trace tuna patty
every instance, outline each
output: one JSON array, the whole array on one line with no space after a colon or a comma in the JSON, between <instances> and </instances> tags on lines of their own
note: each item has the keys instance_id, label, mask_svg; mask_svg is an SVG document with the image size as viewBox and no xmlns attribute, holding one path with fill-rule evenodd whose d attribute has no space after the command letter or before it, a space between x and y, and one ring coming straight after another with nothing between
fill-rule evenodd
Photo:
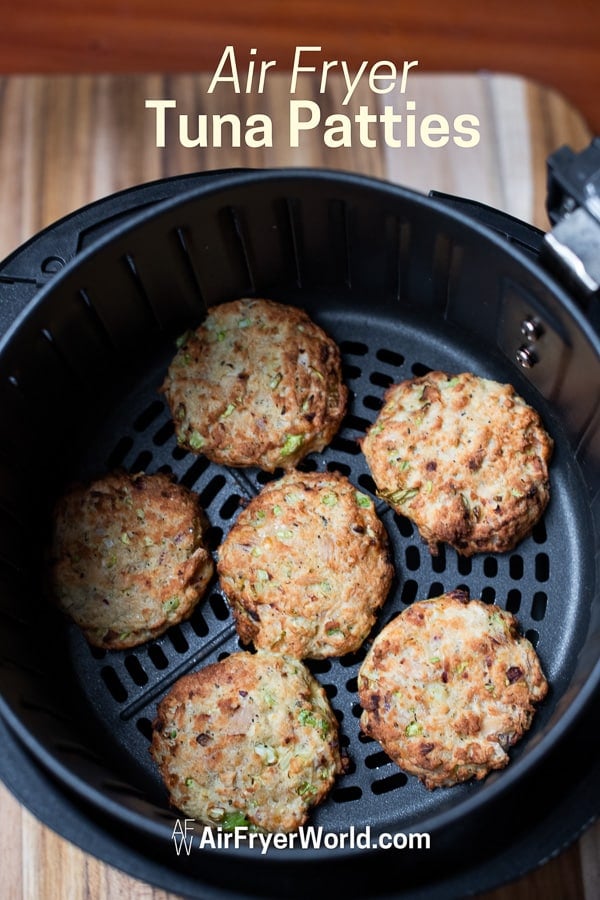
<instances>
[{"instance_id":1,"label":"tuna patty","mask_svg":"<svg viewBox=\"0 0 600 900\"><path fill-rule=\"evenodd\" d=\"M545 510L550 496L548 466L554 443L544 429L539 416L511 387L467 373L453 376L438 371L389 387L376 422L369 428L362 442L362 448L380 495L399 513L412 520L434 555L440 542L446 542L466 557L478 552L503 552L511 549L530 532Z\"/></svg>"},{"instance_id":2,"label":"tuna patty","mask_svg":"<svg viewBox=\"0 0 600 900\"><path fill-rule=\"evenodd\" d=\"M237 825L253 825L267 831L290 832L305 822L309 810L324 799L342 769L337 722L323 690L302 662L264 650L256 653L239 652L180 679L159 705L150 749L176 809L206 824L229 829Z\"/></svg>"},{"instance_id":3,"label":"tuna patty","mask_svg":"<svg viewBox=\"0 0 600 900\"><path fill-rule=\"evenodd\" d=\"M111 473L85 486L74 486L60 498L55 507L49 572L50 588L59 608L75 621L91 644L107 649L122 649L140 644L163 633L171 625L188 617L205 592L214 571L212 557L203 544L206 521L197 496L164 474L130 474L121 471Z\"/></svg>"},{"instance_id":4,"label":"tuna patty","mask_svg":"<svg viewBox=\"0 0 600 900\"><path fill-rule=\"evenodd\" d=\"M218 552L218 570L222 587L233 608L238 632L244 642L290 654L298 658L339 656L358 648L371 630L378 610L386 599L393 575L385 529L377 516L371 499L358 490L343 476L336 473L303 473L292 472L266 486L243 510Z\"/></svg>"},{"instance_id":5,"label":"tuna patty","mask_svg":"<svg viewBox=\"0 0 600 900\"><path fill-rule=\"evenodd\" d=\"M206 455L211 461L230 466L257 466L267 471L290 468L310 452L323 450L339 428L346 407L347 390L342 381L339 348L302 310L266 300L243 299L210 308L207 317L197 330L187 335L172 362L162 388L171 410L179 444L189 450Z\"/></svg>"},{"instance_id":6,"label":"tuna patty","mask_svg":"<svg viewBox=\"0 0 600 900\"><path fill-rule=\"evenodd\" d=\"M477 600L468 600L464 593L456 591L436 598L414 603L389 623L376 638L360 670L358 678L360 702L364 710L361 717L362 730L377 740L397 765L420 778L427 787L449 786L473 778L480 780L491 770L504 768L509 761L508 750L530 727L536 704L546 696L547 684L537 656L530 642L518 634L516 621L510 613Z\"/></svg>"}]
</instances>

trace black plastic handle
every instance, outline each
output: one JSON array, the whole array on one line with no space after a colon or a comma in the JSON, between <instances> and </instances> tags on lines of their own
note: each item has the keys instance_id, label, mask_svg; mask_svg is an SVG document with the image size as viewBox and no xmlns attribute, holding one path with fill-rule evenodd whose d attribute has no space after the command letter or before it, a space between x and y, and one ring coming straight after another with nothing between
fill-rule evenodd
<instances>
[{"instance_id":1,"label":"black plastic handle","mask_svg":"<svg viewBox=\"0 0 600 900\"><path fill-rule=\"evenodd\" d=\"M596 137L584 151L577 153L565 145L547 159L548 175L547 206L549 216L554 226L545 239L542 258L583 300L600 299L600 138Z\"/></svg>"}]
</instances>

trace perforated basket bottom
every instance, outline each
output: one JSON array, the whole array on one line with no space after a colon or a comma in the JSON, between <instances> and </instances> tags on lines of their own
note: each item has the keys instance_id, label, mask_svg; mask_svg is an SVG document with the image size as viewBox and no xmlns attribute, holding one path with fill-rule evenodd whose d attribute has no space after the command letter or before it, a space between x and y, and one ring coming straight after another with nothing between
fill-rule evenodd
<instances>
[{"instance_id":1,"label":"perforated basket bottom","mask_svg":"<svg viewBox=\"0 0 600 900\"><path fill-rule=\"evenodd\" d=\"M495 603L517 615L522 630L536 647L553 690L538 712L532 731L511 753L519 758L549 721L562 686L569 683L580 640L575 623L583 567L576 538L577 526L571 504L573 474L568 447L548 412L534 400L556 442L552 479L552 500L543 521L513 553L462 558L446 547L432 558L412 524L378 500L376 506L389 534L396 574L392 592L380 615L374 634L408 604L461 586L487 603ZM240 648L229 607L216 581L189 621L173 627L161 638L134 650L107 652L89 648L75 627L69 626L69 646L75 675L112 751L120 755L124 770L130 772L132 792L139 791L167 811L166 795L147 751L157 702L183 674L220 659ZM339 471L368 494L375 490L357 440L376 416L386 387L395 382L439 368L451 372L467 371L513 383L529 400L526 383L517 384L518 373L483 348L470 346L446 324L439 334L427 323L380 319L367 321L363 312L315 309L309 312L341 346L345 378L351 397L348 414L338 435L324 453L310 456L300 468ZM271 476L256 470L234 470L217 466L178 447L167 407L157 391L174 348L170 348L91 438L76 475L87 478L119 465L130 471L171 472L183 484L197 492L211 524L209 539L214 552L235 520L241 498L251 498ZM323 684L339 720L342 742L352 763L325 803L313 813L312 821L335 831L368 823L375 829L407 829L456 803L472 791L486 789L479 784L429 792L413 777L402 773L375 742L360 733L357 672L370 641L358 652L339 659L308 662L309 668Z\"/></svg>"}]
</instances>

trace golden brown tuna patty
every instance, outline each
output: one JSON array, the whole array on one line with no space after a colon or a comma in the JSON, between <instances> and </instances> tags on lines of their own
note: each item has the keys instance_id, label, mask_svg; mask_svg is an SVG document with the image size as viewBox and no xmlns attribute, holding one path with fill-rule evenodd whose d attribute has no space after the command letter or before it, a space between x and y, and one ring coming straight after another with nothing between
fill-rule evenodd
<instances>
[{"instance_id":1,"label":"golden brown tuna patty","mask_svg":"<svg viewBox=\"0 0 600 900\"><path fill-rule=\"evenodd\" d=\"M456 591L433 599L415 602L388 624L376 638L359 672L359 697L364 710L361 719L362 730L377 740L398 766L419 777L428 788L451 785L473 778L480 780L491 770L503 768L510 761L506 751L529 729L534 713L534 705L546 696L547 684L536 654L529 641L518 635L515 618L509 613L477 600L469 601L462 592Z\"/></svg>"},{"instance_id":2,"label":"golden brown tuna patty","mask_svg":"<svg viewBox=\"0 0 600 900\"><path fill-rule=\"evenodd\" d=\"M169 626L188 617L204 593L214 571L211 555L203 545L205 518L196 495L163 474L129 474L119 471L97 479L88 486L74 486L55 506L49 575L51 591L59 607L79 625L90 644L107 649L120 649L140 644L163 633Z\"/></svg>"},{"instance_id":3,"label":"golden brown tuna patty","mask_svg":"<svg viewBox=\"0 0 600 900\"><path fill-rule=\"evenodd\" d=\"M258 466L267 471L295 466L308 453L321 450L329 443L339 427L346 408L347 388L342 384L340 355L336 344L300 309L266 300L243 299L212 307L202 325L186 337L170 365L163 389L173 416L178 442L189 450L203 453L214 462L234 466Z\"/></svg>"},{"instance_id":4,"label":"golden brown tuna patty","mask_svg":"<svg viewBox=\"0 0 600 900\"><path fill-rule=\"evenodd\" d=\"M179 680L158 707L150 750L176 808L205 824L227 828L251 824L267 831L290 832L304 823L309 809L324 799L342 769L337 722L322 688L301 661L266 651L239 652Z\"/></svg>"},{"instance_id":5,"label":"golden brown tuna patty","mask_svg":"<svg viewBox=\"0 0 600 900\"><path fill-rule=\"evenodd\" d=\"M298 658L338 656L357 649L362 643L374 624L377 611L386 599L393 575L385 529L376 514L371 499L359 491L343 476L336 473L292 473L268 484L242 511L218 552L218 570L222 587L232 606L238 632L244 642L290 654Z\"/></svg>"},{"instance_id":6,"label":"golden brown tuna patty","mask_svg":"<svg viewBox=\"0 0 600 900\"><path fill-rule=\"evenodd\" d=\"M511 387L467 373L453 376L438 371L389 387L379 415L362 440L362 448L380 494L395 510L413 521L432 552L436 554L438 542L446 542L466 557L478 552L503 552L511 549L528 534L543 513L549 500L548 465L554 443L543 427L539 416Z\"/></svg>"}]
</instances>

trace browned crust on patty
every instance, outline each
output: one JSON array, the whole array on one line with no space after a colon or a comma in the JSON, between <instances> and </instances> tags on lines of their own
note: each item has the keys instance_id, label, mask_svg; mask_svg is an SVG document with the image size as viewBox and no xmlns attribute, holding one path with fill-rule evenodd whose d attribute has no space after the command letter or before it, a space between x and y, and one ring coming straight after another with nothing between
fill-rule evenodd
<instances>
[{"instance_id":1,"label":"browned crust on patty","mask_svg":"<svg viewBox=\"0 0 600 900\"><path fill-rule=\"evenodd\" d=\"M242 512L218 551L218 569L221 585L233 609L238 633L244 642L290 654L298 658L339 656L357 649L367 636L388 593L393 575L386 532L375 511L372 501L338 473L304 473L292 472L264 487Z\"/></svg>"},{"instance_id":2,"label":"browned crust on patty","mask_svg":"<svg viewBox=\"0 0 600 900\"><path fill-rule=\"evenodd\" d=\"M463 592L457 591L439 597L414 603L388 624L376 638L360 670L358 678L360 702L363 707L360 726L366 734L376 739L397 765L420 778L427 788L449 786L473 778L479 780L494 769L501 769L509 763L508 751L530 727L537 703L546 695L548 687L538 657L529 641L519 635L515 618L508 612L477 600L468 601Z\"/></svg>"},{"instance_id":3,"label":"browned crust on patty","mask_svg":"<svg viewBox=\"0 0 600 900\"><path fill-rule=\"evenodd\" d=\"M267 831L288 832L296 829L306 821L309 810L324 799L343 767L339 749L337 721L322 688L301 661L266 651L236 653L179 680L158 706L150 751L176 808L203 823L228 829L235 824L253 825Z\"/></svg>"},{"instance_id":4,"label":"browned crust on patty","mask_svg":"<svg viewBox=\"0 0 600 900\"><path fill-rule=\"evenodd\" d=\"M550 494L548 467L554 443L544 429L540 417L511 387L467 373L454 376L441 372L431 372L424 376L408 380L389 388L377 420L368 430L361 444L379 493L397 512L411 519L434 555L440 542L448 543L465 557L480 552L503 552L511 549L530 532L545 510Z\"/></svg>"},{"instance_id":5,"label":"browned crust on patty","mask_svg":"<svg viewBox=\"0 0 600 900\"><path fill-rule=\"evenodd\" d=\"M241 299L209 308L206 320L194 331L187 335L172 362L162 388L172 413L179 444L189 450L205 454L211 461L230 466L257 466L267 471L294 467L307 453L323 450L338 430L346 408L347 390L342 381L340 352L335 342L300 309L262 299Z\"/></svg>"},{"instance_id":6,"label":"browned crust on patty","mask_svg":"<svg viewBox=\"0 0 600 900\"><path fill-rule=\"evenodd\" d=\"M132 474L117 470L97 479L88 485L75 485L59 499L54 510L49 572L50 590L58 606L80 627L91 644L106 649L122 649L135 646L161 634L173 624L188 618L203 595L214 572L213 559L203 543L206 520L196 495L164 474Z\"/></svg>"}]
</instances>

